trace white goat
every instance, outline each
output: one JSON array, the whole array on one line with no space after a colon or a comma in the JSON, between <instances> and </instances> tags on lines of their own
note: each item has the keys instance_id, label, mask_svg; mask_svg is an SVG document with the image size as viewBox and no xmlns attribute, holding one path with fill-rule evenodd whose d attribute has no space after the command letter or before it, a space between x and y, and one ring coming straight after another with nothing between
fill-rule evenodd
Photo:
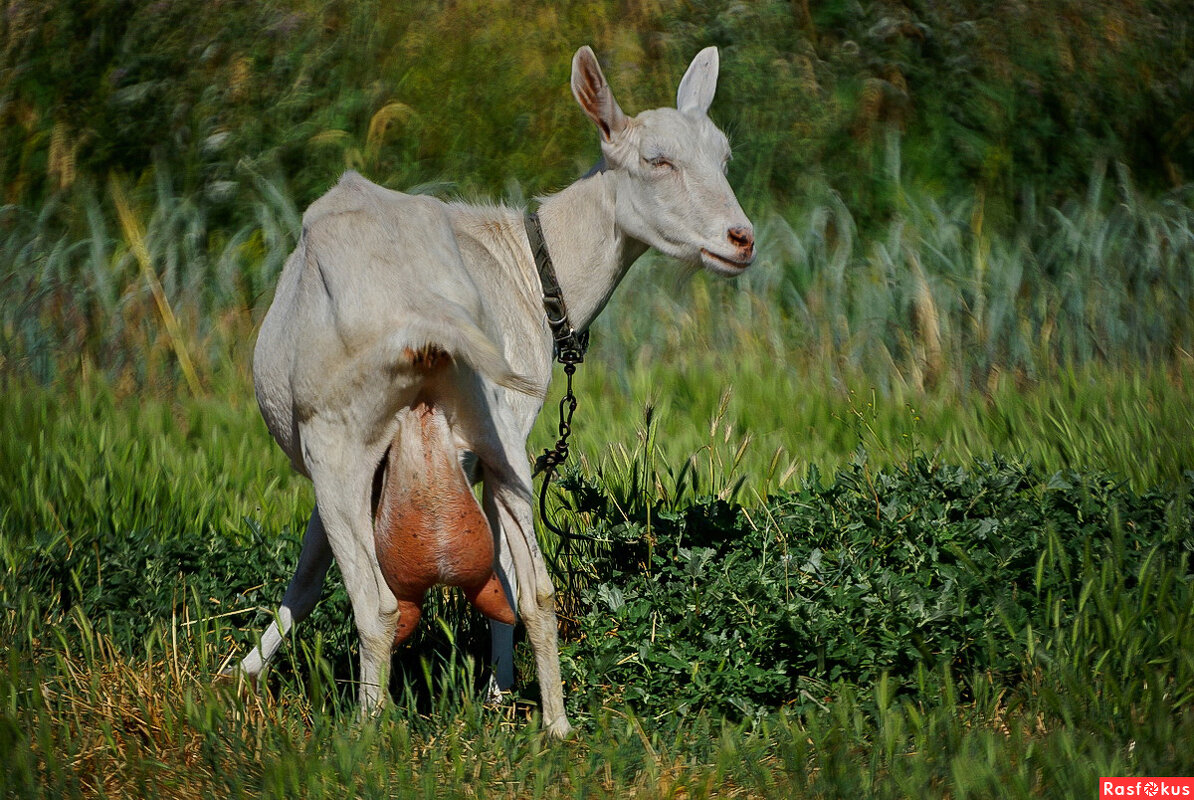
<instances>
[{"instance_id":1,"label":"white goat","mask_svg":"<svg viewBox=\"0 0 1194 800\"><path fill-rule=\"evenodd\" d=\"M440 485L418 474L419 459L455 465L466 451L475 454L483 483L483 507L495 544L497 566L533 645L541 689L543 724L556 737L569 733L559 671L554 589L535 535L532 520L532 485L526 443L551 376L553 344L522 210L451 203L389 191L351 172L305 212L300 243L286 264L257 342L253 364L257 396L266 424L297 470L313 480L316 504L308 524L298 565L275 619L237 669L255 677L275 654L286 632L313 609L333 555L344 576L360 639L360 701L365 711L382 704L400 612L394 582L405 566L384 564L382 518ZM726 138L707 117L718 77L718 51L709 47L696 56L679 85L676 106L625 116L615 100L591 49L582 46L573 57L571 85L575 99L600 131L604 168L542 201L539 213L544 238L576 331L587 329L628 269L648 247L728 277L740 274L754 258L753 230L724 176L730 152ZM375 540L375 476L384 460L395 471L394 452L406 446L406 474L424 487L382 499ZM512 683L512 626L493 622L495 671L502 688ZM426 527L433 536L452 528L443 522ZM385 486L403 482L396 472L387 475Z\"/></svg>"}]
</instances>

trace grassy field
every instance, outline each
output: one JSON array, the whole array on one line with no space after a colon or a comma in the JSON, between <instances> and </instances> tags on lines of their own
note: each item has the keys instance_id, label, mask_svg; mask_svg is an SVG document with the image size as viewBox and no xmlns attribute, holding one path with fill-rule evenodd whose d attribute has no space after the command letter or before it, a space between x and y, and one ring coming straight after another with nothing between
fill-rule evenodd
<instances>
[{"instance_id":1,"label":"grassy field","mask_svg":"<svg viewBox=\"0 0 1194 800\"><path fill-rule=\"evenodd\" d=\"M14 796L508 796L513 797L1088 796L1098 775L1189 773L1194 749L1189 530L1194 413L1188 306L1190 211L1182 196L1146 200L1125 182L1109 189L1097 171L1087 200L1025 216L1017 235L983 237L975 198L945 204L915 195L878 238L860 232L839 200L780 215L759 202L760 261L740 283L683 277L652 258L635 271L595 329L595 346L577 378L576 468L551 506L600 542L564 553L544 539L560 570L564 667L577 741L549 747L537 733L531 659L520 644L521 695L501 710L477 703L484 630L453 593L434 596L432 622L396 657L395 708L378 722L358 723L351 707L355 648L346 597L334 571L321 606L298 632L260 693L219 684L218 670L247 648L284 592L312 493L268 439L249 390L247 368L254 327L297 224L296 201L278 184L261 179L257 221L200 245L209 218L164 180L151 191L111 182L103 199L83 195L70 227L10 208L3 248L22 302L5 305L0 430L0 546L6 670L3 677L4 792ZM529 446L552 443L556 386ZM1154 269L1153 302L1142 303L1136 282L1142 268Z\"/></svg>"},{"instance_id":2,"label":"grassy field","mask_svg":"<svg viewBox=\"0 0 1194 800\"><path fill-rule=\"evenodd\" d=\"M323 600L259 693L222 685L214 675L249 644L284 588L310 504L310 492L269 441L245 387L232 382L224 396L122 397L99 378L65 391L8 380L0 413L5 671L0 681L8 762L2 788L12 796L507 796L512 797L1087 796L1100 774L1183 774L1194 750L1190 484L1177 467L1189 462L1189 370L1069 374L1022 391L922 396L915 402L773 375L701 381L699 363L673 372L646 365L619 377L598 359L585 367L577 441L584 462L579 522L605 542L577 555L564 602L565 674L580 735L571 744L548 746L536 731L530 654L519 644L523 694L501 710L480 706L475 688L483 629L453 594L433 598L439 616L398 659L397 706L378 722L358 723L351 706L354 643L346 599L334 574ZM694 552L728 567L706 590L763 606L745 617L693 616ZM907 621L908 608L928 606L972 575L971 610ZM702 643L710 631L734 631L751 650L727 663L732 646ZM807 665L777 662L768 641L798 643ZM929 642L919 650L885 649L908 624ZM983 467L992 454L1019 450L1037 466ZM875 561L884 541L904 541L922 555ZM739 706L722 703L725 683L761 687ZM773 569L782 545L784 577L753 582L740 577ZM1019 586L1025 601L1006 609L995 586ZM849 586L889 586L870 600L850 599ZM976 538L992 518L1005 527L1005 538ZM641 574L650 578L649 612L636 599ZM789 616L809 621L789 634L775 628ZM978 566L959 572L956 549Z\"/></svg>"},{"instance_id":3,"label":"grassy field","mask_svg":"<svg viewBox=\"0 0 1194 800\"><path fill-rule=\"evenodd\" d=\"M513 798L1094 797L1097 776L1194 774L1194 228L1191 30L1183 0L668 3L361 2L147 3L8 0L0 17L0 797L508 797ZM689 275L649 255L615 294L578 376L573 463L549 500L552 513L594 539L566 546L540 531L560 588L562 670L576 738L553 745L540 734L530 647L517 643L519 689L501 708L480 703L486 628L454 591L435 591L417 636L395 654L392 709L368 722L355 717L355 637L338 572L259 688L218 679L267 623L294 566L313 494L269 439L254 403L248 367L255 334L307 205L350 167L394 189L518 202L564 184L596 160L595 137L566 90L568 57L583 42L594 44L622 106L631 112L670 101L684 62L708 43L721 47L723 72L713 113L735 145L729 176L757 229L758 261L738 282ZM557 384L529 444L528 458L555 441Z\"/></svg>"}]
</instances>

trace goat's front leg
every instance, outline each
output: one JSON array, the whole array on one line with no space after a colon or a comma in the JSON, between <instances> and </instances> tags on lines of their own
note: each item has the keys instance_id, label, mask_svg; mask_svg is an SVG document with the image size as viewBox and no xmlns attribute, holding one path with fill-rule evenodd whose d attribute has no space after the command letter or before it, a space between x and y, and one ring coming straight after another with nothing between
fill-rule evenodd
<instances>
[{"instance_id":1,"label":"goat's front leg","mask_svg":"<svg viewBox=\"0 0 1194 800\"><path fill-rule=\"evenodd\" d=\"M239 663L224 670L225 675L241 674L254 680L263 672L275 655L283 641L294 625L306 618L320 598L326 574L332 559L332 554L317 506L313 511L308 523L296 569L273 620L261 637L259 643Z\"/></svg>"},{"instance_id":2,"label":"goat's front leg","mask_svg":"<svg viewBox=\"0 0 1194 800\"><path fill-rule=\"evenodd\" d=\"M517 596L517 610L525 626L534 651L542 701L543 724L550 735L560 738L566 738L572 729L565 712L559 662L557 618L555 608L555 591L542 554L535 536L532 518L530 469L523 459L512 472L486 468L484 487L486 506L494 509L500 525L500 546L509 553Z\"/></svg>"}]
</instances>

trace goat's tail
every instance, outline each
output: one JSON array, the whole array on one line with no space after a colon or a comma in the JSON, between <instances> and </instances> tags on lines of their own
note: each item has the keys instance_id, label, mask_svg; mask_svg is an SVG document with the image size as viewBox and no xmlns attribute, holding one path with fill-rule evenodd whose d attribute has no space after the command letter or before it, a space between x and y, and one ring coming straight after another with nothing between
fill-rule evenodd
<instances>
[{"instance_id":1,"label":"goat's tail","mask_svg":"<svg viewBox=\"0 0 1194 800\"><path fill-rule=\"evenodd\" d=\"M516 373L491 339L464 313L440 324L425 320L406 326L402 332L391 339L391 344L400 346L398 358L417 368L429 369L436 366L443 354L462 361L493 382L518 392L538 397L542 396L544 390L533 381Z\"/></svg>"}]
</instances>

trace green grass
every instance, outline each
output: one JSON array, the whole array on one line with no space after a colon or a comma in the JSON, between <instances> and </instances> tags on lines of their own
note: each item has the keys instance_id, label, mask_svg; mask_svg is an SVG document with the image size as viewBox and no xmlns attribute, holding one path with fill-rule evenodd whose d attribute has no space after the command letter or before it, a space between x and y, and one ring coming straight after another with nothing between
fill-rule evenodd
<instances>
[{"instance_id":1,"label":"green grass","mask_svg":"<svg viewBox=\"0 0 1194 800\"><path fill-rule=\"evenodd\" d=\"M802 476L810 465L829 472L843 465L857 447L864 446L877 464L888 465L923 452L956 464L998 453L1026 460L1046 471L1074 468L1107 470L1139 489L1156 484L1177 484L1194 462L1194 408L1190 399L1194 372L1187 366L1126 371L1097 368L1062 372L1019 387L1012 378L1001 379L989 394L951 389L930 393L901 390L884 393L860 376L846 381L812 378L777 368L773 360L740 352L720 357L702 352L673 367L666 359L649 358L618 372L601 358L601 339L596 339L595 356L579 368L575 382L580 405L574 418L574 451L588 470L624 470L637 459L649 458L661 473L677 473L690 458L705 493L717 493L743 479L744 498L757 498ZM562 388L555 386L531 442L542 447L550 444L556 423L553 401Z\"/></svg>"},{"instance_id":2,"label":"green grass","mask_svg":"<svg viewBox=\"0 0 1194 800\"><path fill-rule=\"evenodd\" d=\"M681 277L659 257L649 257L632 271L607 314L596 322L597 357L626 389L652 379L639 365L667 361L687 370L724 374L744 389L785 372L800 386L809 381L897 397L935 396L943 390L992 394L1011 382L1020 388L1072 371L1188 363L1194 350L1192 266L1194 214L1185 190L1154 197L1140 193L1122 168L1111 182L1096 165L1083 198L1050 205L1027 200L1013 224L993 230L980 192L938 196L928 187L908 183L896 165L888 182L898 201L887 224L866 230L829 184L818 183L803 206L785 206L766 196L741 192L759 229L758 262L737 282ZM299 227L298 200L283 178L248 171L241 199L251 218L234 226L181 190L163 164L134 184L113 178L102 190L83 182L35 211L14 205L0 208L0 286L16 299L0 308L0 370L45 381L74 380L82 368L102 371L122 390L165 391L184 379L195 394L222 390L231 375L246 373L253 337ZM704 388L717 383L696 375Z\"/></svg>"},{"instance_id":3,"label":"green grass","mask_svg":"<svg viewBox=\"0 0 1194 800\"><path fill-rule=\"evenodd\" d=\"M739 498L749 503L802 477L810 465L828 474L846 464L857 447L864 447L873 463L885 467L925 453L951 464L998 454L1028 460L1043 472L1072 469L1108 471L1139 490L1152 486L1177 486L1194 463L1194 371L1186 367L1070 372L1019 390L1009 382L988 396L950 391L916 397L884 397L859 380L855 388L804 381L794 374L766 370L760 362L697 358L671 369L655 358L620 375L601 360L599 338L593 356L578 372L579 409L575 418L574 453L587 472L626 473L635 461L647 461L664 484L691 460L695 494L717 494L745 479ZM243 530L248 518L275 532L302 525L310 495L307 482L294 473L263 427L249 388L238 379L226 380L220 396L197 398L124 395L95 377L64 391L6 378L0 404L0 491L9 546L35 536L67 536L84 540L114 531L153 528L166 538L209 529ZM554 393L529 443L529 456L554 442Z\"/></svg>"},{"instance_id":4,"label":"green grass","mask_svg":"<svg viewBox=\"0 0 1194 800\"><path fill-rule=\"evenodd\" d=\"M1055 469L1124 469L1083 500L1060 504L1057 530L1042 539L1024 569L1038 587L1032 615L991 622L1003 666L983 670L938 657L908 671L849 672L827 681L813 672L790 699L746 715L699 709L657 718L653 703L668 703L666 669L655 676L662 696L648 704L626 696L641 680L633 671L583 678L610 632L604 615L566 620L565 652L579 737L564 745L548 745L537 730L528 646L518 645L523 687L517 704L490 710L477 703L471 654L484 633L453 595L436 596L432 607L447 626L424 625L419 640L427 663L411 650L401 654L397 706L377 722L358 723L352 708L353 636L343 590L332 585L259 694L221 685L214 676L266 621L293 564L311 493L269 441L246 389L232 381L224 398L119 396L97 378L73 392L7 380L0 402L0 542L5 670L0 677L1 733L14 756L0 774L11 796L510 796L782 797L803 796L1087 796L1099 774L1180 774L1194 766L1191 641L1188 488L1177 467L1190 462L1171 423L1187 404L1189 376L1185 371L1069 375L1022 392L922 398L915 408L868 392L795 384L801 403L759 404L758 397L783 394L759 379L742 407L690 375L651 370L656 407L649 425L624 425L650 397L631 372L629 396L597 360L578 422L577 443L597 490L618 499L622 508L589 524L614 526L627 541L665 541L668 519L688 518L721 495L766 537L780 536L783 502L840 516L850 496L866 510L866 483L800 499L807 466L821 469L821 487L850 475L852 452L865 453L870 477L908 475L913 510L930 501L907 464L927 452L948 469L1021 441L1038 450L1024 502L1044 491ZM775 440L753 433L770 417L807 420ZM620 623L627 644L651 639L656 622ZM623 522L637 507L657 520L646 540ZM1143 501L1167 509L1149 529L1129 509ZM1079 433L1106 408L1116 408L1096 438ZM712 535L743 536L717 511ZM773 464L772 444L808 454ZM908 573L928 579L940 568L927 564ZM854 529L842 516L822 534ZM793 548L813 546L800 535L783 534ZM612 579L631 596L633 577ZM694 652L687 661L714 666ZM670 644L685 648L678 628Z\"/></svg>"}]
</instances>

